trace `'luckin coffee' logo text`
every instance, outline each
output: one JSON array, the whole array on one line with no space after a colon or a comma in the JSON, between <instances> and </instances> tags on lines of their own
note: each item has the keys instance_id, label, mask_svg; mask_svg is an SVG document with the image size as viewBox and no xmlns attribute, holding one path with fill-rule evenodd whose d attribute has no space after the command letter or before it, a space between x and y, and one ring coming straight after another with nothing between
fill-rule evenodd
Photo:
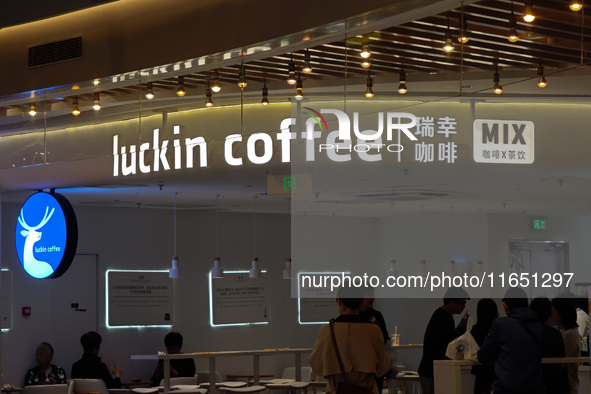
<instances>
[{"instance_id":1,"label":"'luckin coffee' logo text","mask_svg":"<svg viewBox=\"0 0 591 394\"><path fill-rule=\"evenodd\" d=\"M296 126L296 118L286 118L280 122L280 132L271 134L261 132L252 134L246 138L239 134L230 134L224 138L224 159L227 164L233 166L242 166L246 160L254 164L266 164L273 158L275 141L279 143L282 163L291 163L291 142L298 139L305 141L305 161L316 161L316 153L325 155L330 160L336 162L351 161L354 154L362 160L370 162L381 161L384 153L400 153L404 149L400 142L402 134L412 141L418 140L410 130L417 125L417 119L414 114L394 112L381 112L377 114L377 129L360 129L359 114L355 111L352 121L344 111L329 109L323 109L319 112L307 107L305 114L310 116L305 122L303 131L299 133L292 131L290 126ZM162 138L160 129L153 129L151 142L145 142L139 145L119 146L119 135L113 136L113 176L123 176L185 168L208 167L208 142L201 136L180 138L180 126L173 126L173 135L178 137L171 140ZM323 114L333 114L338 122L338 129L330 132ZM246 157L236 156L236 147L246 144Z\"/></svg>"}]
</instances>

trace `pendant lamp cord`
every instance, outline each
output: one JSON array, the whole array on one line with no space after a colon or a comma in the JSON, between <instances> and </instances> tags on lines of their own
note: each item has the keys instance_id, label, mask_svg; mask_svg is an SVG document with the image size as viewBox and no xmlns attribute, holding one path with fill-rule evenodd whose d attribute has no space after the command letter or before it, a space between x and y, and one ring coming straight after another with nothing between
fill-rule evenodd
<instances>
[{"instance_id":1,"label":"pendant lamp cord","mask_svg":"<svg viewBox=\"0 0 591 394\"><path fill-rule=\"evenodd\" d=\"M174 247L174 256L177 256L177 244L176 239L177 241L177 236L176 231L177 233L176 218L176 197L178 193L174 191L173 196L173 227Z\"/></svg>"},{"instance_id":2,"label":"pendant lamp cord","mask_svg":"<svg viewBox=\"0 0 591 394\"><path fill-rule=\"evenodd\" d=\"M254 255L256 258L256 203L257 195L253 196L253 249Z\"/></svg>"},{"instance_id":3,"label":"pendant lamp cord","mask_svg":"<svg viewBox=\"0 0 591 394\"><path fill-rule=\"evenodd\" d=\"M215 249L216 256L219 256L219 251L218 232L218 213L219 215L218 203L220 196L221 195L217 194L215 195L216 199L216 204L215 229Z\"/></svg>"}]
</instances>

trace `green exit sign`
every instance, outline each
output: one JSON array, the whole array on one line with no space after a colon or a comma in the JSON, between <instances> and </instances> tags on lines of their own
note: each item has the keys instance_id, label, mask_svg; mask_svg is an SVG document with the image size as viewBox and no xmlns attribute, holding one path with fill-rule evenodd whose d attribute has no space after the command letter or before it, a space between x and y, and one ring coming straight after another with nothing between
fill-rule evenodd
<instances>
[{"instance_id":1,"label":"green exit sign","mask_svg":"<svg viewBox=\"0 0 591 394\"><path fill-rule=\"evenodd\" d=\"M536 218L532 219L532 228L535 230L546 230L547 228L547 222L545 218Z\"/></svg>"}]
</instances>

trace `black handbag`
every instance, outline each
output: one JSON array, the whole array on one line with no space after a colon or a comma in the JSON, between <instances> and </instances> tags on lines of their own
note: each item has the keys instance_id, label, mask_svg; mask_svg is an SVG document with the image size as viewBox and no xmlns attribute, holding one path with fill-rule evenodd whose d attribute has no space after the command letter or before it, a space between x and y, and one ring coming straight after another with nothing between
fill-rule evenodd
<instances>
[{"instance_id":1,"label":"black handbag","mask_svg":"<svg viewBox=\"0 0 591 394\"><path fill-rule=\"evenodd\" d=\"M334 319L330 319L329 324L333 343L339 364L343 378L344 382L338 385L336 392L338 394L369 394L373 393L372 390L368 390L347 382L347 378L336 340L334 329Z\"/></svg>"}]
</instances>

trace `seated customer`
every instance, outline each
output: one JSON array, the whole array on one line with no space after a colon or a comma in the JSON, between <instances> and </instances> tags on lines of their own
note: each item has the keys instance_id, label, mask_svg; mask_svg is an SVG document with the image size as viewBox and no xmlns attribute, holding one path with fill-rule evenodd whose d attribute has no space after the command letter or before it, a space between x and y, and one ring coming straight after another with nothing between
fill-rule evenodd
<instances>
[{"instance_id":1,"label":"seated customer","mask_svg":"<svg viewBox=\"0 0 591 394\"><path fill-rule=\"evenodd\" d=\"M119 368L115 368L115 378L112 377L105 363L103 363L98 355L102 341L102 337L97 332L89 331L81 336L81 342L84 352L82 358L73 364L72 369L71 378L90 379L99 379L103 380L108 388L121 388L121 383L120 377L122 372Z\"/></svg>"},{"instance_id":2,"label":"seated customer","mask_svg":"<svg viewBox=\"0 0 591 394\"><path fill-rule=\"evenodd\" d=\"M359 315L360 304L363 300L363 291L354 292L361 289L340 288L337 295L337 303L340 315L332 324L336 341L345 373L343 377L331 333L331 325L322 326L319 333L312 353L309 358L310 365L316 375L325 377L328 381L327 393L336 393L339 385L345 382L359 387L366 390L370 390L375 394L379 394L375 378L384 375L390 368L390 363L385 351L382 333L378 326L370 322L366 318Z\"/></svg>"},{"instance_id":3,"label":"seated customer","mask_svg":"<svg viewBox=\"0 0 591 394\"><path fill-rule=\"evenodd\" d=\"M172 359L170 362L170 377L194 377L196 370L193 359ZM181 334L177 332L171 332L165 336L164 343L166 348L167 354L180 354L183 343L183 338ZM152 386L158 386L163 378L164 377L162 360L160 360L151 379L152 383Z\"/></svg>"},{"instance_id":4,"label":"seated customer","mask_svg":"<svg viewBox=\"0 0 591 394\"><path fill-rule=\"evenodd\" d=\"M25 380L24 386L36 385L59 384L65 384L67 383L65 370L62 368L51 363L54 352L53 348L48 342L43 342L36 348L36 358L37 366L28 370Z\"/></svg>"}]
</instances>

